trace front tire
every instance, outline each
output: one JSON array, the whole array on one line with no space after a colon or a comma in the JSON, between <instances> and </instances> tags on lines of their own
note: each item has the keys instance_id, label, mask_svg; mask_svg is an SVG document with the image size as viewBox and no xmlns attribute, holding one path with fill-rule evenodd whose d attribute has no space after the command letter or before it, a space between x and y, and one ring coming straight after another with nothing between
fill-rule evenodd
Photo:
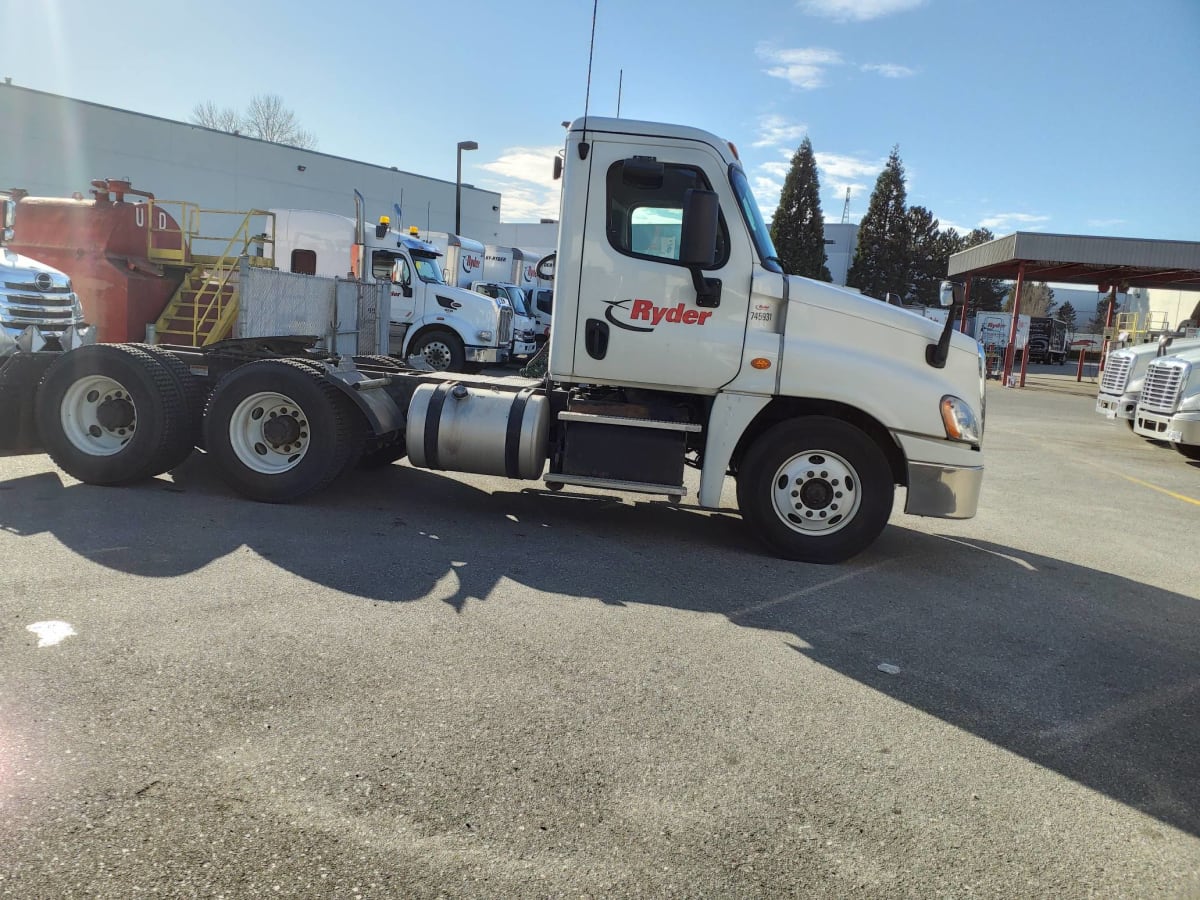
<instances>
[{"instance_id":1,"label":"front tire","mask_svg":"<svg viewBox=\"0 0 1200 900\"><path fill-rule=\"evenodd\" d=\"M882 450L869 436L851 424L827 416L807 416L782 422L765 431L752 445L740 465L737 480L738 505L744 519L771 552L785 559L822 564L838 563L855 556L875 540L886 525L894 500L894 483L890 466Z\"/></svg>"},{"instance_id":2,"label":"front tire","mask_svg":"<svg viewBox=\"0 0 1200 900\"><path fill-rule=\"evenodd\" d=\"M130 345L98 344L66 352L48 368L36 395L36 417L42 443L55 463L70 475L88 484L119 485L153 477L173 467L192 450L193 442L186 396L179 382L156 357Z\"/></svg>"},{"instance_id":3,"label":"front tire","mask_svg":"<svg viewBox=\"0 0 1200 900\"><path fill-rule=\"evenodd\" d=\"M427 332L416 339L408 352L409 357L421 357L426 364L435 371L465 372L465 348L459 337L449 330L437 329Z\"/></svg>"},{"instance_id":4,"label":"front tire","mask_svg":"<svg viewBox=\"0 0 1200 900\"><path fill-rule=\"evenodd\" d=\"M206 447L222 478L239 493L257 501L275 503L290 502L323 489L342 473L361 452L365 429L360 412L336 387L325 380L322 372L301 361L284 359L253 362L236 369L219 382L210 399L204 425Z\"/></svg>"}]
</instances>

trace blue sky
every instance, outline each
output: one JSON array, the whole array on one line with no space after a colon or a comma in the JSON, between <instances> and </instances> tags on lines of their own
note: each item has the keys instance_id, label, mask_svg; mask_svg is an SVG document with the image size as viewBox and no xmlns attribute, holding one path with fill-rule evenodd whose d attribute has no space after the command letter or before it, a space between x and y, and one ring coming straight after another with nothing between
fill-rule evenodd
<instances>
[{"instance_id":1,"label":"blue sky","mask_svg":"<svg viewBox=\"0 0 1200 900\"><path fill-rule=\"evenodd\" d=\"M872 185L892 146L897 143L908 174L909 203L925 205L943 222L963 229L983 225L1002 235L1018 229L1200 241L1200 0L1003 0L746 0L730 3L599 0L590 112L616 114L619 73L624 72L621 116L702 126L736 143L767 215L775 205L791 155L806 132L818 156L825 219L839 222L848 186L852 222L864 214ZM23 86L184 121L200 100L240 107L254 93L279 93L327 152L453 181L456 142L473 138L481 149L464 155L464 181L503 192L503 221L531 221L558 213L549 160L563 141L562 123L583 113L593 0L465 0L439 5L263 0L168 4L126 0L0 0L6 41L1 73Z\"/></svg>"}]
</instances>

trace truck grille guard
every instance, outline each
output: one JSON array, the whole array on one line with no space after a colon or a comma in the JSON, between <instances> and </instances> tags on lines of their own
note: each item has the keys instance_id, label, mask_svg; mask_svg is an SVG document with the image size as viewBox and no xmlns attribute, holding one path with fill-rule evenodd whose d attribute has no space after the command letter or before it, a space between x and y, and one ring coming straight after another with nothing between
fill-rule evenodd
<instances>
[{"instance_id":1,"label":"truck grille guard","mask_svg":"<svg viewBox=\"0 0 1200 900\"><path fill-rule=\"evenodd\" d=\"M1176 411L1183 385L1191 367L1186 361L1173 359L1165 359L1152 362L1148 367L1137 407L1152 412L1172 414Z\"/></svg>"}]
</instances>

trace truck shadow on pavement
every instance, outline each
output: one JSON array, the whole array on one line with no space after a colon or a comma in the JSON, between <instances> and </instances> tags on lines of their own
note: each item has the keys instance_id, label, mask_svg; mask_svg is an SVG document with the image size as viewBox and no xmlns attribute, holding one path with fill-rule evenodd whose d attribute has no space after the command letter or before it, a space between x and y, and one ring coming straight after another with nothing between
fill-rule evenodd
<instances>
[{"instance_id":1,"label":"truck shadow on pavement","mask_svg":"<svg viewBox=\"0 0 1200 900\"><path fill-rule=\"evenodd\" d=\"M0 529L16 536L50 535L75 553L111 570L158 579L186 575L245 547L309 582L379 602L445 602L467 616L473 603L486 603L502 580L538 592L616 605L643 604L721 615L738 626L767 630L815 662L1181 829L1200 836L1200 602L1190 597L1043 555L891 525L874 547L852 562L832 568L792 564L764 556L734 516L698 513L659 502L633 504L600 496L580 498L525 491L487 492L464 477L447 477L403 466L349 477L311 502L285 507L247 503L224 489L198 455L167 479L119 490L64 484L50 472L0 483Z\"/></svg>"}]
</instances>

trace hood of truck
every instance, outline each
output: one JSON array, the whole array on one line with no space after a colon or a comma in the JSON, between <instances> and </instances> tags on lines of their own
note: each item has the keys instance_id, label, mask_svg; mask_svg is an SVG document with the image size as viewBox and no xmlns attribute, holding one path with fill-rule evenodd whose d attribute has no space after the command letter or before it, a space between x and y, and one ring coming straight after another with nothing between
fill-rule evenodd
<instances>
[{"instance_id":1,"label":"hood of truck","mask_svg":"<svg viewBox=\"0 0 1200 900\"><path fill-rule=\"evenodd\" d=\"M44 273L50 276L55 287L65 287L69 282L68 277L63 273L30 257L19 254L5 247L0 258L0 269L7 273L36 275L40 273Z\"/></svg>"},{"instance_id":2,"label":"hood of truck","mask_svg":"<svg viewBox=\"0 0 1200 900\"><path fill-rule=\"evenodd\" d=\"M893 431L940 437L946 436L939 405L943 396L953 395L967 402L981 420L984 412L984 382L977 341L954 330L945 367L937 368L926 362L926 348L937 342L945 327L920 315L841 288L797 276L786 276L790 282L785 334L785 349L780 388L783 394L806 396L819 384L821 396L864 410ZM782 289L781 276L764 273L755 279L755 294L773 281Z\"/></svg>"}]
</instances>

